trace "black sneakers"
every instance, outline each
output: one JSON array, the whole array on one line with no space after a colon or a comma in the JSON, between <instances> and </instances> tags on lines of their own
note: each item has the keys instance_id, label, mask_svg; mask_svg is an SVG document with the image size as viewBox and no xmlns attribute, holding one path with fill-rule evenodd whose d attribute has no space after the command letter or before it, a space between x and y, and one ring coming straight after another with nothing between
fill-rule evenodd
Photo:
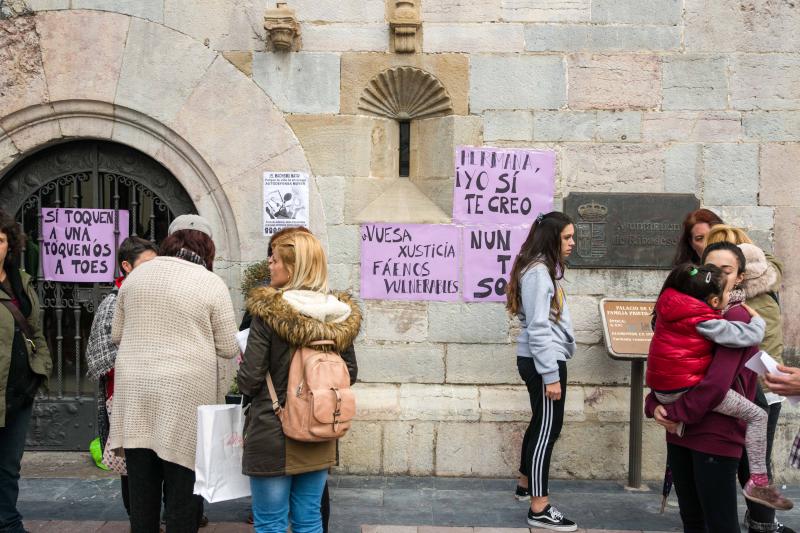
<instances>
[{"instance_id":1,"label":"black sneakers","mask_svg":"<svg viewBox=\"0 0 800 533\"><path fill-rule=\"evenodd\" d=\"M530 508L528 511L527 522L530 527L546 529L556 531L577 531L577 524L565 518L563 514L550 504L540 513L534 513Z\"/></svg>"},{"instance_id":2,"label":"black sneakers","mask_svg":"<svg viewBox=\"0 0 800 533\"><path fill-rule=\"evenodd\" d=\"M531 495L527 488L519 485L517 485L514 498L519 501L530 500Z\"/></svg>"}]
</instances>

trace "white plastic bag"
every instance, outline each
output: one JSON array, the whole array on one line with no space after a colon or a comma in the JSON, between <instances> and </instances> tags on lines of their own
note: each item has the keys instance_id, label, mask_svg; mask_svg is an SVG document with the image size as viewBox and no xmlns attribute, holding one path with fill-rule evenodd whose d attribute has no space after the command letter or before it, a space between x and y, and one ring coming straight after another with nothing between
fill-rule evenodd
<instances>
[{"instance_id":1,"label":"white plastic bag","mask_svg":"<svg viewBox=\"0 0 800 533\"><path fill-rule=\"evenodd\" d=\"M203 496L207 502L212 503L250 496L250 478L242 474L243 436L244 417L242 405L229 405L206 405L198 407L197 441L194 494Z\"/></svg>"},{"instance_id":2,"label":"white plastic bag","mask_svg":"<svg viewBox=\"0 0 800 533\"><path fill-rule=\"evenodd\" d=\"M236 337L237 342L239 346L241 354L245 354L247 343L250 331L250 327L241 331L237 332Z\"/></svg>"}]
</instances>

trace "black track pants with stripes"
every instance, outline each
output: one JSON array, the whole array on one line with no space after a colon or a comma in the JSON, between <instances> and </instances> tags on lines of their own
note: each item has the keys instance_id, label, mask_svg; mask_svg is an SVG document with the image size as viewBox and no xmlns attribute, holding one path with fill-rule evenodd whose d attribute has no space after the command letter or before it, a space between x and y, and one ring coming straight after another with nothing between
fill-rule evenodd
<instances>
[{"instance_id":1,"label":"black track pants with stripes","mask_svg":"<svg viewBox=\"0 0 800 533\"><path fill-rule=\"evenodd\" d=\"M520 473L528 477L530 495L535 496L548 496L549 469L553 447L560 434L563 423L567 380L567 371L566 362L558 361L562 395L560 401L549 400L545 395L545 387L541 375L537 372L532 358L518 357L517 364L519 372L527 387L530 397L532 417L523 439L521 454Z\"/></svg>"}]
</instances>

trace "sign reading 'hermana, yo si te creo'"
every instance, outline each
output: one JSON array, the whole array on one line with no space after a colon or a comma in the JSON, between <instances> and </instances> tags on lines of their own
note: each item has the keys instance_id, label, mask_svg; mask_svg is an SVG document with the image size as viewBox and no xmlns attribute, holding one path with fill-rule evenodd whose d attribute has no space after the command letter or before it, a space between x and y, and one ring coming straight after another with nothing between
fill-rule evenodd
<instances>
[{"instance_id":1,"label":"sign reading 'hermana, yo si te creo'","mask_svg":"<svg viewBox=\"0 0 800 533\"><path fill-rule=\"evenodd\" d=\"M455 154L455 178L453 212L453 222L467 224L485 224L530 225L538 213L552 212L555 183L555 153L551 151L508 149L481 147L459 146Z\"/></svg>"}]
</instances>

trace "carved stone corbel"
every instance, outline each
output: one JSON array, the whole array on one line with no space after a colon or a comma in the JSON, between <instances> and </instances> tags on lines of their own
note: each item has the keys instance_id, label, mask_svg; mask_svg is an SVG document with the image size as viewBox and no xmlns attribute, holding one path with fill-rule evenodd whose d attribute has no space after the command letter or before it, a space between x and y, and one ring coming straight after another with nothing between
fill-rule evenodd
<instances>
[{"instance_id":1,"label":"carved stone corbel","mask_svg":"<svg viewBox=\"0 0 800 533\"><path fill-rule=\"evenodd\" d=\"M297 21L295 11L287 6L286 2L278 1L276 7L267 9L264 18L264 27L267 31L267 39L272 43L272 47L278 51L290 51L294 48L295 40L300 34L300 28Z\"/></svg>"},{"instance_id":2,"label":"carved stone corbel","mask_svg":"<svg viewBox=\"0 0 800 533\"><path fill-rule=\"evenodd\" d=\"M414 0L395 0L395 8L390 20L391 37L393 40L393 48L396 53L415 53L417 45L417 34L421 25L421 19Z\"/></svg>"}]
</instances>

